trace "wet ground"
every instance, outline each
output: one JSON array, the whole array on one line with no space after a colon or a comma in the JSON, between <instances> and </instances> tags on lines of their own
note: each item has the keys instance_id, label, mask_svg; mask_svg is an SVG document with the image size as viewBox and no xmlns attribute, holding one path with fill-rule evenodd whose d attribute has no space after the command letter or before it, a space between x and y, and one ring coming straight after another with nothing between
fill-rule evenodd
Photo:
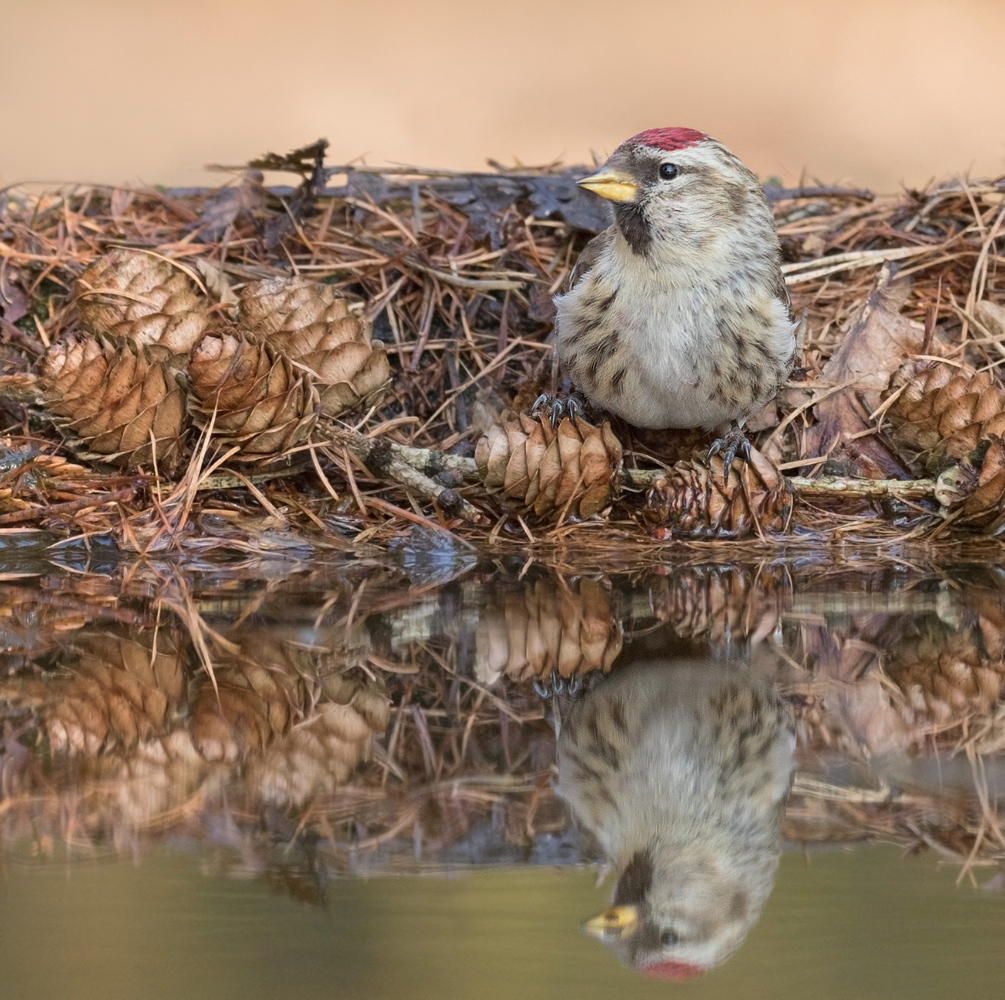
<instances>
[{"instance_id":1,"label":"wet ground","mask_svg":"<svg viewBox=\"0 0 1005 1000\"><path fill-rule=\"evenodd\" d=\"M23 532L0 535L0 997L458 997L664 995L829 998L1002 996L1000 944L1005 926L1005 846L998 803L1005 785L1005 577L991 552L955 553L951 562L913 553L795 551L768 555L726 546L655 550L597 566L588 554L480 554L416 532L389 554L252 556L235 552L210 562L124 561L110 550Z\"/></svg>"}]
</instances>

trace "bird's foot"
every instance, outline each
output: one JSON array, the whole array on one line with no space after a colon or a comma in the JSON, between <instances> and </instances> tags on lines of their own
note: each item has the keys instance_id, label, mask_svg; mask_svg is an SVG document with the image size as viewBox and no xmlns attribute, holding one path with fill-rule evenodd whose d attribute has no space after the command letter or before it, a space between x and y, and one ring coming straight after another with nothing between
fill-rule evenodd
<instances>
[{"instance_id":1,"label":"bird's foot","mask_svg":"<svg viewBox=\"0 0 1005 1000\"><path fill-rule=\"evenodd\" d=\"M577 418L585 418L586 403L580 395L570 389L570 391L558 391L554 393L542 393L535 401L531 409L531 415L548 414L552 428L556 428L563 418L568 417L575 425Z\"/></svg>"},{"instance_id":2,"label":"bird's foot","mask_svg":"<svg viewBox=\"0 0 1005 1000\"><path fill-rule=\"evenodd\" d=\"M533 682L534 690L542 700L547 700L553 696L566 692L573 694L577 693L582 685L582 679L577 675L564 679L553 670L549 677L543 677L535 678Z\"/></svg>"},{"instance_id":3,"label":"bird's foot","mask_svg":"<svg viewBox=\"0 0 1005 1000\"><path fill-rule=\"evenodd\" d=\"M750 459L750 444L743 430L739 426L733 425L724 437L718 438L713 442L708 452L708 458L721 454L723 458L724 479L728 481L730 471L737 454L741 454L746 461Z\"/></svg>"}]
</instances>

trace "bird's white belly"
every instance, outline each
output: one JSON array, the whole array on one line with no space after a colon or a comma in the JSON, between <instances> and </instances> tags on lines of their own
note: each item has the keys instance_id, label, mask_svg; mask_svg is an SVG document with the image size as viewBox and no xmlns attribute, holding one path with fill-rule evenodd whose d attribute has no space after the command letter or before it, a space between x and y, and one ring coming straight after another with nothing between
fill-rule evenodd
<instances>
[{"instance_id":1,"label":"bird's white belly","mask_svg":"<svg viewBox=\"0 0 1005 1000\"><path fill-rule=\"evenodd\" d=\"M782 304L777 304L778 317L761 315L761 326L738 342L722 335L722 302L717 315L711 311L708 289L693 288L624 296L625 301L615 301L599 322L591 322L591 305L607 292L602 282L587 282L558 301L558 345L561 362L574 382L593 403L642 428L717 428L749 415L773 394L782 377L783 367L793 348L792 327ZM751 344L756 338L766 346L766 356L756 356L757 369L744 368L743 359L753 357ZM611 342L613 337L618 349L601 351L599 362L593 345ZM641 299L648 308L632 307Z\"/></svg>"},{"instance_id":2,"label":"bird's white belly","mask_svg":"<svg viewBox=\"0 0 1005 1000\"><path fill-rule=\"evenodd\" d=\"M722 348L714 328L703 329L703 324L692 322L685 328L677 316L667 315L668 310L654 309L642 324L630 328L628 317L616 317L622 328L628 332L635 362L629 369L624 391L619 398L610 397L605 407L636 426L646 428L714 428L741 415L710 397L708 389L712 373L712 359Z\"/></svg>"}]
</instances>

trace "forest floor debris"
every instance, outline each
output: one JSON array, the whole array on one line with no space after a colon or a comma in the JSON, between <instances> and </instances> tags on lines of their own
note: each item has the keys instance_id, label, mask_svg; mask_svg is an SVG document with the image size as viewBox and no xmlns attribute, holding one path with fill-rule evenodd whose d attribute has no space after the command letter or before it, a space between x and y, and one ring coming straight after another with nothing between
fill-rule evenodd
<instances>
[{"instance_id":1,"label":"forest floor debris","mask_svg":"<svg viewBox=\"0 0 1005 1000\"><path fill-rule=\"evenodd\" d=\"M504 468L497 448L491 470L475 461L479 442L537 434L548 450L548 432L528 407L550 379L552 304L589 237L609 222L605 207L574 184L583 169L558 167L476 174L402 167L325 166L323 141L285 156L263 156L218 191L71 187L53 193L7 188L0 209L0 528L35 526L72 536L107 536L126 549L183 547L202 511L264 512L307 541L327 533L380 544L412 525L438 526L476 544L593 541L602 531L637 544L660 539L820 539L835 534L892 541L997 536L1005 521L1005 479L999 454L1004 392L995 374L1005 355L1005 181L955 180L886 197L856 189L767 186L785 256L784 273L800 328L801 366L774 402L750 422L756 461L725 476L702 434L558 425L552 457ZM264 170L300 173L298 188L266 187Z\"/></svg>"}]
</instances>

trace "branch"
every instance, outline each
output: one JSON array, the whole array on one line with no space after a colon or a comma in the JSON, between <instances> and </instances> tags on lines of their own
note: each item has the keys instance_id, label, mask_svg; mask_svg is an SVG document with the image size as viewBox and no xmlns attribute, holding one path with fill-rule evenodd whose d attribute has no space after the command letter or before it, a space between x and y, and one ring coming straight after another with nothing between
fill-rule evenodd
<instances>
[{"instance_id":1,"label":"branch","mask_svg":"<svg viewBox=\"0 0 1005 1000\"><path fill-rule=\"evenodd\" d=\"M936 481L932 479L912 480L875 480L846 477L822 476L814 479L802 477L784 477L787 484L798 496L809 497L888 498L904 500L927 499L935 497ZM653 487L659 479L667 477L670 470L644 470L626 469L623 473L623 484L632 490L645 490Z\"/></svg>"},{"instance_id":2,"label":"branch","mask_svg":"<svg viewBox=\"0 0 1005 1000\"><path fill-rule=\"evenodd\" d=\"M930 499L935 497L936 481L932 479L910 480L876 480L823 476L816 479L800 477L787 477L788 482L797 494L804 497L816 496L823 497L839 495L856 498L893 498L903 500Z\"/></svg>"},{"instance_id":3,"label":"branch","mask_svg":"<svg viewBox=\"0 0 1005 1000\"><path fill-rule=\"evenodd\" d=\"M356 432L341 429L334 432L338 442L347 446L364 462L374 461L383 470L381 463L391 461L397 466L406 466L427 476L449 469L475 479L479 478L476 464L473 459L448 454L432 449L404 446L381 439L370 439ZM784 477L789 487L800 497L835 497L912 500L935 499L936 483L935 479L905 480L875 480L846 477L821 476L817 478ZM626 469L621 473L622 485L633 490L648 490L671 472L666 469L643 470ZM442 489L426 480L433 489Z\"/></svg>"},{"instance_id":4,"label":"branch","mask_svg":"<svg viewBox=\"0 0 1005 1000\"><path fill-rule=\"evenodd\" d=\"M470 459L447 455L438 451L402 446L382 438L369 438L357 432L346 429L336 429L333 433L335 443L346 447L381 479L391 479L419 495L436 502L447 516L458 516L474 524L483 523L485 519L481 512L465 500L455 489L437 484L427 476L449 469L476 474L475 463Z\"/></svg>"}]
</instances>

